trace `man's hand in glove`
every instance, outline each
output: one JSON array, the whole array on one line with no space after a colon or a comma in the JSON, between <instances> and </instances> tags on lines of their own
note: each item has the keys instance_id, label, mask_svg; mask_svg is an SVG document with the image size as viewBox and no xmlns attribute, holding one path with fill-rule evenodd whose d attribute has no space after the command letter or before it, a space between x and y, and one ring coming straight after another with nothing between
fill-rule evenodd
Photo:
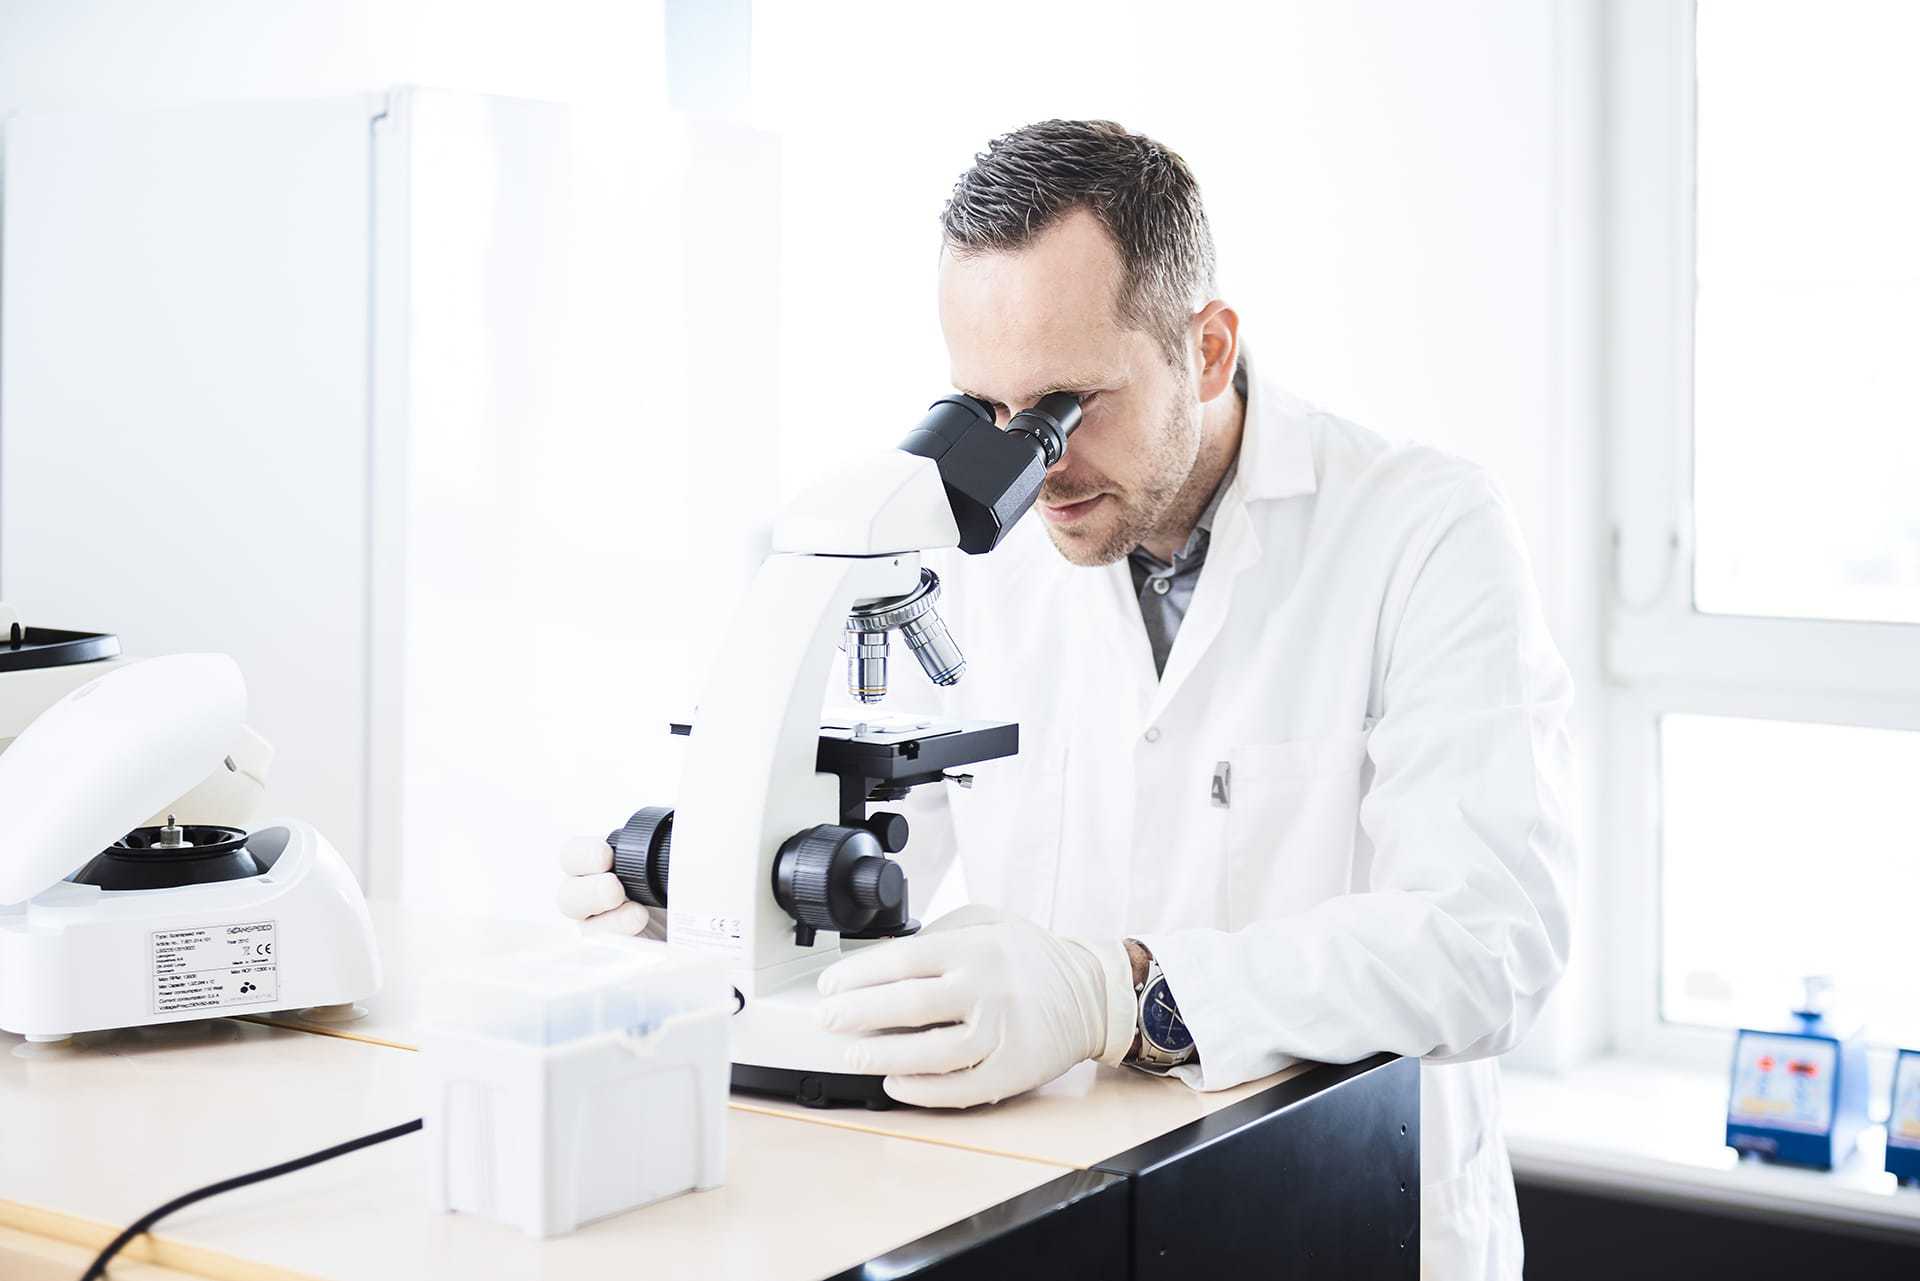
<instances>
[{"instance_id":1,"label":"man's hand in glove","mask_svg":"<svg viewBox=\"0 0 1920 1281\"><path fill-rule=\"evenodd\" d=\"M638 936L649 924L649 912L642 904L629 900L621 883L612 871L613 852L604 839L588 835L570 840L561 848L560 863L563 876L555 899L562 913L580 922L590 930Z\"/></svg>"},{"instance_id":2,"label":"man's hand in glove","mask_svg":"<svg viewBox=\"0 0 1920 1281\"><path fill-rule=\"evenodd\" d=\"M962 1107L999 1100L1041 1085L1090 1057L1117 1065L1131 1046L1137 1016L1129 962L1123 943L1089 944L1056 936L1027 920L986 907L970 906L948 914L915 936L868 947L826 969L819 980L822 1025L832 1032L868 1033L848 1049L848 1072L885 1075L886 1092L900 1102L924 1106Z\"/></svg>"}]
</instances>

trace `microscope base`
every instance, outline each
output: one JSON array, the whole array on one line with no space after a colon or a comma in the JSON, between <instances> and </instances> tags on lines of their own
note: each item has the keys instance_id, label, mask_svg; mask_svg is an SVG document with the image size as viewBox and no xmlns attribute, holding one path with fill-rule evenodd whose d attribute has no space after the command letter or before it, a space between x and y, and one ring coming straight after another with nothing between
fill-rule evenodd
<instances>
[{"instance_id":1,"label":"microscope base","mask_svg":"<svg viewBox=\"0 0 1920 1281\"><path fill-rule=\"evenodd\" d=\"M823 1072L801 1069L760 1066L736 1062L732 1067L731 1088L738 1092L767 1095L795 1101L807 1107L824 1108L859 1105L871 1110L887 1110L897 1105L883 1090L884 1078L879 1076Z\"/></svg>"},{"instance_id":2,"label":"microscope base","mask_svg":"<svg viewBox=\"0 0 1920 1281\"><path fill-rule=\"evenodd\" d=\"M859 1105L878 1110L894 1106L882 1087L884 1077L844 1072L846 1050L858 1038L825 1030L819 1025L819 996L811 973L785 987L750 998L732 1020L733 1089L778 1096L812 1107Z\"/></svg>"}]
</instances>

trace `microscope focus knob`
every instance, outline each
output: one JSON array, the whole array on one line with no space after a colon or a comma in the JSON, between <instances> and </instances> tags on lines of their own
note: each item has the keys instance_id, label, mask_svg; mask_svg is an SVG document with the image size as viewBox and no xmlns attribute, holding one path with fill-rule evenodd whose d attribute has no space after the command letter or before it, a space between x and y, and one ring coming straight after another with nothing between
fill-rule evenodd
<instances>
[{"instance_id":1,"label":"microscope focus knob","mask_svg":"<svg viewBox=\"0 0 1920 1281\"><path fill-rule=\"evenodd\" d=\"M821 929L852 933L865 928L884 912L898 909L905 899L906 882L903 870L886 859L876 836L863 828L822 824L797 834L782 845L773 864L773 890L776 901L797 923L796 936L803 946L811 944L813 932Z\"/></svg>"},{"instance_id":2,"label":"microscope focus knob","mask_svg":"<svg viewBox=\"0 0 1920 1281\"><path fill-rule=\"evenodd\" d=\"M905 874L899 864L883 858L866 857L856 860L851 873L850 888L854 899L864 908L872 908L876 914L897 910L904 901L906 886Z\"/></svg>"},{"instance_id":3,"label":"microscope focus knob","mask_svg":"<svg viewBox=\"0 0 1920 1281\"><path fill-rule=\"evenodd\" d=\"M646 807L636 812L621 829L609 834L607 841L613 852L613 872L625 888L628 898L652 909L665 909L667 901L674 810L666 807Z\"/></svg>"}]
</instances>

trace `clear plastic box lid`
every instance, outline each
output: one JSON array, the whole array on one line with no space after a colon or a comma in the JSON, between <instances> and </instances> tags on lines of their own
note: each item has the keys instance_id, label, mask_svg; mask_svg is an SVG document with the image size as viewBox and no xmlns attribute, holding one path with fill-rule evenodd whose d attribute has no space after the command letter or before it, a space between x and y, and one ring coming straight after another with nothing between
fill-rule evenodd
<instances>
[{"instance_id":1,"label":"clear plastic box lid","mask_svg":"<svg viewBox=\"0 0 1920 1281\"><path fill-rule=\"evenodd\" d=\"M644 1035L672 1015L717 1008L731 1012L734 992L724 969L713 959L649 939L585 937L562 944L502 955L443 977L430 1021L443 1032L538 1047L561 1045L618 1030Z\"/></svg>"}]
</instances>

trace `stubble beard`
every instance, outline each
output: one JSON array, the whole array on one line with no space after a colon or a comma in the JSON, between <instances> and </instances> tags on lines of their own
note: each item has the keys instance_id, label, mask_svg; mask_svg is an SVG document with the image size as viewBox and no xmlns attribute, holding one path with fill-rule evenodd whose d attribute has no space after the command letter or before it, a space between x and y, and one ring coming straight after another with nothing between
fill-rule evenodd
<instances>
[{"instance_id":1,"label":"stubble beard","mask_svg":"<svg viewBox=\"0 0 1920 1281\"><path fill-rule=\"evenodd\" d=\"M1062 557L1079 567L1097 567L1119 562L1151 534L1166 517L1198 459L1200 441L1199 408L1183 390L1175 395L1160 432L1154 436L1145 475L1151 479L1126 493L1105 490L1108 500L1095 519L1082 526L1063 529L1043 519L1050 539ZM1041 498L1056 505L1090 497L1093 493L1051 492L1043 488Z\"/></svg>"}]
</instances>

